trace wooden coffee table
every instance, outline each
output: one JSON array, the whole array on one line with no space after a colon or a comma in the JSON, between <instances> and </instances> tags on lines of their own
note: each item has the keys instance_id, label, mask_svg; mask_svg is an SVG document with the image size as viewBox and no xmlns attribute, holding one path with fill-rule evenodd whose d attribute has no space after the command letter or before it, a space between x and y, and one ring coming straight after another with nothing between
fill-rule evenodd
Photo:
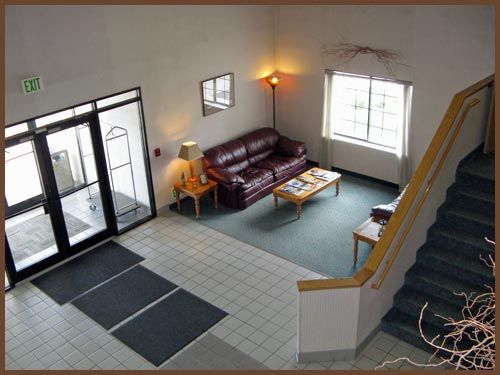
<instances>
[{"instance_id":1,"label":"wooden coffee table","mask_svg":"<svg viewBox=\"0 0 500 375\"><path fill-rule=\"evenodd\" d=\"M320 192L334 185L336 186L336 195L338 196L340 187L341 175L337 173L333 172L335 174L334 178L329 181L325 181L315 177L308 172L314 170L318 170L324 172L328 172L328 171L315 167L301 174L300 176L304 176L314 178L319 184L309 191L307 190L301 190L299 194L296 195L282 191L282 188L286 186L287 182L273 189L274 203L275 208L279 207L278 206L278 197L291 202L295 203L297 207L297 219L300 219L301 215L301 205L306 201L310 199ZM315 185L314 181L312 184Z\"/></svg>"},{"instance_id":2,"label":"wooden coffee table","mask_svg":"<svg viewBox=\"0 0 500 375\"><path fill-rule=\"evenodd\" d=\"M358 248L358 240L369 244L373 248L376 244L380 238L378 235L381 225L371 217L370 218L360 225L360 226L353 230L354 250L353 248L354 255L353 262L355 263L357 262Z\"/></svg>"},{"instance_id":3,"label":"wooden coffee table","mask_svg":"<svg viewBox=\"0 0 500 375\"><path fill-rule=\"evenodd\" d=\"M214 205L216 209L218 206L218 199L217 192L218 186L217 182L208 179L208 183L204 185L198 183L196 187L193 187L191 183L187 183L184 187L182 183L178 182L174 184L174 188L176 195L177 207L180 212L181 207L180 202L180 192L194 199L195 203L196 218L198 219L200 215L200 206L199 201L202 196L210 192L214 191Z\"/></svg>"}]
</instances>

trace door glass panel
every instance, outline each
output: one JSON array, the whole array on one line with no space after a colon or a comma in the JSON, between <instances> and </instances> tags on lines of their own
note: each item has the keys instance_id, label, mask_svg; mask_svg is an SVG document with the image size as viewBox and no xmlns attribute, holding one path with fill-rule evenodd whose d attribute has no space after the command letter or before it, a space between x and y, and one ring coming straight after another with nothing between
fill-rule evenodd
<instances>
[{"instance_id":1,"label":"door glass panel","mask_svg":"<svg viewBox=\"0 0 500 375\"><path fill-rule=\"evenodd\" d=\"M94 184L70 194L61 199L62 208L66 227L68 234L70 245L73 245L92 236L97 233L103 231L107 228L102 207L98 182Z\"/></svg>"},{"instance_id":2,"label":"door glass panel","mask_svg":"<svg viewBox=\"0 0 500 375\"><path fill-rule=\"evenodd\" d=\"M121 107L99 113L99 121L101 125L102 139L106 155L107 169L112 191L114 208L114 213L116 217L119 230L131 225L139 220L151 215L150 200L148 186L142 134L142 119L138 101Z\"/></svg>"},{"instance_id":3,"label":"door glass panel","mask_svg":"<svg viewBox=\"0 0 500 375\"><path fill-rule=\"evenodd\" d=\"M47 140L50 152L52 165L54 172L59 193L64 193L80 186L85 183L85 179L77 135L77 127L73 127L48 135Z\"/></svg>"},{"instance_id":4,"label":"door glass panel","mask_svg":"<svg viewBox=\"0 0 500 375\"><path fill-rule=\"evenodd\" d=\"M86 183L89 184L97 181L97 174L92 143L91 139L90 130L88 124L84 124L76 126L76 131L77 137L80 147L81 160L83 161L83 171L85 178Z\"/></svg>"},{"instance_id":5,"label":"door glass panel","mask_svg":"<svg viewBox=\"0 0 500 375\"><path fill-rule=\"evenodd\" d=\"M51 156L52 165L58 189L70 245L73 245L92 236L97 233L107 229L102 208L101 193L99 189L94 152L91 139L89 124L85 123L46 136Z\"/></svg>"},{"instance_id":6,"label":"door glass panel","mask_svg":"<svg viewBox=\"0 0 500 375\"><path fill-rule=\"evenodd\" d=\"M49 214L45 212L44 207L39 207L6 220L5 227L7 237L16 269L18 271L34 264L58 252L53 230Z\"/></svg>"},{"instance_id":7,"label":"door glass panel","mask_svg":"<svg viewBox=\"0 0 500 375\"><path fill-rule=\"evenodd\" d=\"M7 203L10 206L29 200L31 198L39 196L43 193L39 173L37 161L35 155L32 140L7 148L5 152L5 192Z\"/></svg>"}]
</instances>

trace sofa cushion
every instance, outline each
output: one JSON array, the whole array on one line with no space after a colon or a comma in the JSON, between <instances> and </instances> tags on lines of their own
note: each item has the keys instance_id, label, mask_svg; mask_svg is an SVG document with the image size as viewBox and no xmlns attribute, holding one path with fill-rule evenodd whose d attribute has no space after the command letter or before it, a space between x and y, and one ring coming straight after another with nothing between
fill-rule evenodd
<instances>
[{"instance_id":1,"label":"sofa cushion","mask_svg":"<svg viewBox=\"0 0 500 375\"><path fill-rule=\"evenodd\" d=\"M205 169L212 168L224 168L233 173L237 173L247 168L250 164L247 158L247 152L243 143L238 140L233 140L212 148L204 152L203 165Z\"/></svg>"},{"instance_id":2,"label":"sofa cushion","mask_svg":"<svg viewBox=\"0 0 500 375\"><path fill-rule=\"evenodd\" d=\"M276 144L275 153L280 155L297 157L306 153L306 149L305 143L292 140L285 136L281 136Z\"/></svg>"},{"instance_id":3,"label":"sofa cushion","mask_svg":"<svg viewBox=\"0 0 500 375\"><path fill-rule=\"evenodd\" d=\"M274 183L274 177L271 171L263 169L259 169L251 167L246 170L249 173L244 173L242 177L248 182L239 186L238 196L241 201L252 196L260 192L268 187Z\"/></svg>"},{"instance_id":4,"label":"sofa cushion","mask_svg":"<svg viewBox=\"0 0 500 375\"><path fill-rule=\"evenodd\" d=\"M239 173L239 175L243 178L244 182L239 188L240 191L246 190L250 188L260 184L265 181L267 185L269 180L273 183L273 174L270 170L257 168L253 167L249 167Z\"/></svg>"},{"instance_id":5,"label":"sofa cushion","mask_svg":"<svg viewBox=\"0 0 500 375\"><path fill-rule=\"evenodd\" d=\"M221 168L207 168L206 171L208 175L211 179L216 181L225 183L229 185L230 184L238 183L240 184L244 183L244 181L242 177L235 173L232 173L225 169Z\"/></svg>"},{"instance_id":6,"label":"sofa cushion","mask_svg":"<svg viewBox=\"0 0 500 375\"><path fill-rule=\"evenodd\" d=\"M271 170L275 175L294 167L302 162L304 158L302 157L289 157L277 155L271 155L271 156L253 165L254 167Z\"/></svg>"},{"instance_id":7,"label":"sofa cushion","mask_svg":"<svg viewBox=\"0 0 500 375\"><path fill-rule=\"evenodd\" d=\"M264 159L271 155L274 151L276 145L281 135L274 129L270 128L262 128L247 134L239 138L239 139L244 145L247 151L248 159L251 165Z\"/></svg>"}]
</instances>

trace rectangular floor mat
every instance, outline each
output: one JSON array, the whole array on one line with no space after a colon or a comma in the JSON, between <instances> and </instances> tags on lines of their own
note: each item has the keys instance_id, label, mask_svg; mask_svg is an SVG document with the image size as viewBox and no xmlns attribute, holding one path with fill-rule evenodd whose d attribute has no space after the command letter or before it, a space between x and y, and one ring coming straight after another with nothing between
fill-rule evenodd
<instances>
[{"instance_id":1,"label":"rectangular floor mat","mask_svg":"<svg viewBox=\"0 0 500 375\"><path fill-rule=\"evenodd\" d=\"M112 332L115 337L152 363L157 366L161 364L174 354L192 341L226 316L226 312L184 290L180 289L174 293L129 321Z\"/></svg>"},{"instance_id":2,"label":"rectangular floor mat","mask_svg":"<svg viewBox=\"0 0 500 375\"><path fill-rule=\"evenodd\" d=\"M78 298L71 303L103 327L109 329L162 296L173 290L178 286L140 265L138 265Z\"/></svg>"},{"instance_id":3,"label":"rectangular floor mat","mask_svg":"<svg viewBox=\"0 0 500 375\"><path fill-rule=\"evenodd\" d=\"M114 241L110 241L97 247L90 251L69 261L54 269L45 273L31 281L36 286L58 303L63 304L73 299L92 288L138 263L145 259Z\"/></svg>"}]
</instances>

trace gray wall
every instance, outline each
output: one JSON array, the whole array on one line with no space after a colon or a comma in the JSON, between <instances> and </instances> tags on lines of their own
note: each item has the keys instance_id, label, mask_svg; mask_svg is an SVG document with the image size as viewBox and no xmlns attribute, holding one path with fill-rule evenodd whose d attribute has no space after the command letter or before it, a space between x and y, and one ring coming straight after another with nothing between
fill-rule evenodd
<instances>
[{"instance_id":1,"label":"gray wall","mask_svg":"<svg viewBox=\"0 0 500 375\"><path fill-rule=\"evenodd\" d=\"M308 158L318 160L322 121L324 70L330 69L391 78L385 68L372 57L365 55L360 56L350 63L346 63L331 55L320 55L321 45L331 47L341 40L370 47L397 50L404 55L407 66L399 66L392 77L414 83L410 146L412 153L412 167L416 168L455 93L494 72L494 7L490 6L278 6L275 13L276 68L284 74L283 84L278 88L278 128L291 137L305 140L308 147ZM334 145L334 166L394 182L397 180L397 167L395 155L338 141Z\"/></svg>"},{"instance_id":2,"label":"gray wall","mask_svg":"<svg viewBox=\"0 0 500 375\"><path fill-rule=\"evenodd\" d=\"M205 149L259 127L271 125L272 113L269 90L260 79L274 70L274 56L272 8L267 6L7 6L6 11L6 124L11 123L137 86L142 86L149 149L161 148L162 156L158 158L151 157L156 203L160 207L172 201L171 186L180 176L182 170L189 172L188 164L176 158L182 141L193 140ZM228 72L235 73L235 107L207 117L202 116L199 81ZM23 96L20 80L34 75L41 75L46 89L42 92Z\"/></svg>"}]
</instances>

